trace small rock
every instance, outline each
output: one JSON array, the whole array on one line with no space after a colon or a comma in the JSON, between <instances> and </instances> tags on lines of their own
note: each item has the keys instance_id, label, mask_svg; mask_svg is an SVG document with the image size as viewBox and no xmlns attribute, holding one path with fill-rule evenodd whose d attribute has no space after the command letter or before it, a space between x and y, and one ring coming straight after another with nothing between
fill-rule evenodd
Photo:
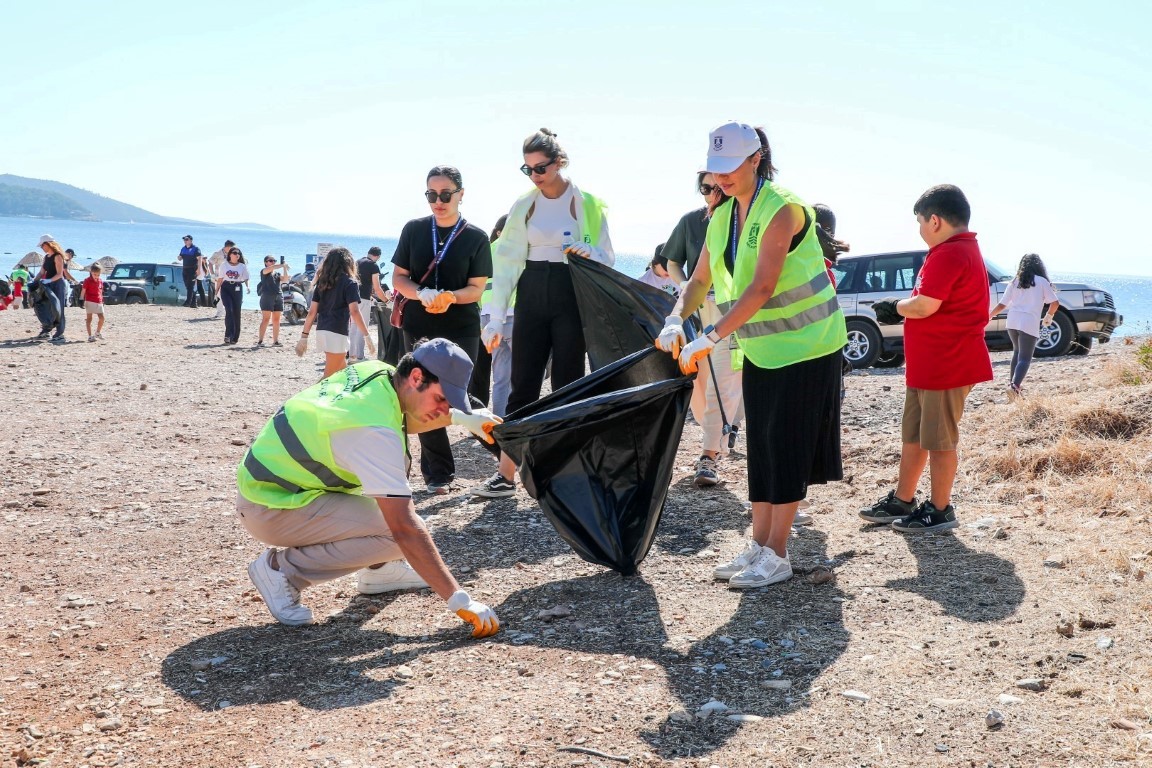
<instances>
[{"instance_id":1,"label":"small rock","mask_svg":"<svg viewBox=\"0 0 1152 768\"><path fill-rule=\"evenodd\" d=\"M948 745L941 743L935 744L935 750L940 753L945 753L949 751Z\"/></svg>"},{"instance_id":2,"label":"small rock","mask_svg":"<svg viewBox=\"0 0 1152 768\"><path fill-rule=\"evenodd\" d=\"M111 717L97 722L97 728L103 732L108 732L118 730L122 727L123 723L118 717Z\"/></svg>"},{"instance_id":3,"label":"small rock","mask_svg":"<svg viewBox=\"0 0 1152 768\"><path fill-rule=\"evenodd\" d=\"M1006 705L1023 703L1025 699L1008 694L1000 694L997 701L1002 705Z\"/></svg>"},{"instance_id":4,"label":"small rock","mask_svg":"<svg viewBox=\"0 0 1152 768\"><path fill-rule=\"evenodd\" d=\"M715 700L710 700L696 711L696 717L700 719L706 719L711 715L715 713L727 712L730 708L722 702Z\"/></svg>"},{"instance_id":5,"label":"small rock","mask_svg":"<svg viewBox=\"0 0 1152 768\"><path fill-rule=\"evenodd\" d=\"M109 649L109 644L101 642L95 645L96 650L101 651L105 651Z\"/></svg>"},{"instance_id":6,"label":"small rock","mask_svg":"<svg viewBox=\"0 0 1152 768\"><path fill-rule=\"evenodd\" d=\"M1115 627L1115 621L1108 619L1095 620L1081 615L1079 617L1078 624L1081 629L1087 630L1104 629Z\"/></svg>"},{"instance_id":7,"label":"small rock","mask_svg":"<svg viewBox=\"0 0 1152 768\"><path fill-rule=\"evenodd\" d=\"M28 736L34 739L43 739L45 735L35 724L29 724L24 729Z\"/></svg>"},{"instance_id":8,"label":"small rock","mask_svg":"<svg viewBox=\"0 0 1152 768\"><path fill-rule=\"evenodd\" d=\"M1019 688L1032 691L1041 692L1046 690L1048 686L1047 681L1041 678L1027 678L1016 681L1015 685Z\"/></svg>"},{"instance_id":9,"label":"small rock","mask_svg":"<svg viewBox=\"0 0 1152 768\"><path fill-rule=\"evenodd\" d=\"M990 729L994 729L1003 725L1004 721L1004 715L998 710L994 709L990 709L986 715L985 720L986 727Z\"/></svg>"},{"instance_id":10,"label":"small rock","mask_svg":"<svg viewBox=\"0 0 1152 768\"><path fill-rule=\"evenodd\" d=\"M751 714L734 714L726 716L726 719L733 722L742 723L752 723L762 721L764 717Z\"/></svg>"},{"instance_id":11,"label":"small rock","mask_svg":"<svg viewBox=\"0 0 1152 768\"><path fill-rule=\"evenodd\" d=\"M224 709L228 708L232 706L232 702L228 700L220 700L217 705L219 709Z\"/></svg>"},{"instance_id":12,"label":"small rock","mask_svg":"<svg viewBox=\"0 0 1152 768\"><path fill-rule=\"evenodd\" d=\"M1043 566L1048 568L1059 569L1065 569L1067 562L1062 558L1050 558L1043 561Z\"/></svg>"},{"instance_id":13,"label":"small rock","mask_svg":"<svg viewBox=\"0 0 1152 768\"><path fill-rule=\"evenodd\" d=\"M141 699L139 705L145 708L154 708L163 706L165 700L161 697Z\"/></svg>"},{"instance_id":14,"label":"small rock","mask_svg":"<svg viewBox=\"0 0 1152 768\"><path fill-rule=\"evenodd\" d=\"M564 618L572 616L572 611L570 607L565 605L557 605L538 612L536 618L543 620L550 621L557 618Z\"/></svg>"},{"instance_id":15,"label":"small rock","mask_svg":"<svg viewBox=\"0 0 1152 768\"><path fill-rule=\"evenodd\" d=\"M795 645L795 641L788 639L782 639L778 641L779 645L784 648L793 648Z\"/></svg>"},{"instance_id":16,"label":"small rock","mask_svg":"<svg viewBox=\"0 0 1152 768\"><path fill-rule=\"evenodd\" d=\"M24 593L28 593L32 591L32 588L28 585L21 585L19 588L19 592Z\"/></svg>"},{"instance_id":17,"label":"small rock","mask_svg":"<svg viewBox=\"0 0 1152 768\"><path fill-rule=\"evenodd\" d=\"M669 719L676 722L691 722L694 718L694 716L685 710L681 709L672 712L669 716Z\"/></svg>"},{"instance_id":18,"label":"small rock","mask_svg":"<svg viewBox=\"0 0 1152 768\"><path fill-rule=\"evenodd\" d=\"M230 440L231 445L236 446L243 446L248 443L243 439L238 438L234 438Z\"/></svg>"},{"instance_id":19,"label":"small rock","mask_svg":"<svg viewBox=\"0 0 1152 768\"><path fill-rule=\"evenodd\" d=\"M845 697L856 701L865 702L870 701L871 696L862 692L854 690L844 690L841 695Z\"/></svg>"},{"instance_id":20,"label":"small rock","mask_svg":"<svg viewBox=\"0 0 1152 768\"><path fill-rule=\"evenodd\" d=\"M993 539L1002 540L1009 538L1007 532L1003 527L997 527L993 532L992 537Z\"/></svg>"},{"instance_id":21,"label":"small rock","mask_svg":"<svg viewBox=\"0 0 1152 768\"><path fill-rule=\"evenodd\" d=\"M398 677L409 679L414 677L414 673L412 669L405 665L401 665L396 668L395 672Z\"/></svg>"},{"instance_id":22,"label":"small rock","mask_svg":"<svg viewBox=\"0 0 1152 768\"><path fill-rule=\"evenodd\" d=\"M1074 635L1074 624L1070 621L1065 621L1058 624L1056 629L1057 633L1066 638L1072 638Z\"/></svg>"},{"instance_id":23,"label":"small rock","mask_svg":"<svg viewBox=\"0 0 1152 768\"><path fill-rule=\"evenodd\" d=\"M786 690L792 688L792 681L785 679L780 679L776 680L764 680L760 681L760 686L764 688L776 690Z\"/></svg>"},{"instance_id":24,"label":"small rock","mask_svg":"<svg viewBox=\"0 0 1152 768\"><path fill-rule=\"evenodd\" d=\"M968 702L964 699L935 698L930 701L932 705L942 709L966 704Z\"/></svg>"},{"instance_id":25,"label":"small rock","mask_svg":"<svg viewBox=\"0 0 1152 768\"><path fill-rule=\"evenodd\" d=\"M33 496L41 496L56 492L55 489L49 488L39 488L33 490L32 493Z\"/></svg>"},{"instance_id":26,"label":"small rock","mask_svg":"<svg viewBox=\"0 0 1152 768\"><path fill-rule=\"evenodd\" d=\"M1115 728L1133 731L1140 729L1140 725L1132 721L1125 719L1117 719L1112 721L1111 725Z\"/></svg>"},{"instance_id":27,"label":"small rock","mask_svg":"<svg viewBox=\"0 0 1152 768\"><path fill-rule=\"evenodd\" d=\"M1105 650L1112 648L1114 644L1114 642L1111 638L1107 637L1103 637L1096 641L1096 646L1098 649Z\"/></svg>"},{"instance_id":28,"label":"small rock","mask_svg":"<svg viewBox=\"0 0 1152 768\"><path fill-rule=\"evenodd\" d=\"M807 579L810 584L816 585L820 585L832 583L836 582L836 575L832 569L825 566L818 566L810 573Z\"/></svg>"},{"instance_id":29,"label":"small rock","mask_svg":"<svg viewBox=\"0 0 1152 768\"><path fill-rule=\"evenodd\" d=\"M140 390L143 391L147 390L148 385L146 384L148 383L141 383L139 387Z\"/></svg>"}]
</instances>

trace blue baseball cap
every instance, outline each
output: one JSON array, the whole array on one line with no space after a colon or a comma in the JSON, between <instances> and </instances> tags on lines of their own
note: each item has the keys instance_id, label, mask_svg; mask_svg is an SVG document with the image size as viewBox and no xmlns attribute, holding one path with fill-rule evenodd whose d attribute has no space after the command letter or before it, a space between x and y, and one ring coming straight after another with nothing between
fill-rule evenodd
<instances>
[{"instance_id":1,"label":"blue baseball cap","mask_svg":"<svg viewBox=\"0 0 1152 768\"><path fill-rule=\"evenodd\" d=\"M438 378L446 398L452 407L468 414L472 412L467 390L473 368L473 362L458 345L444 338L435 338L418 344L411 353L415 361Z\"/></svg>"}]
</instances>

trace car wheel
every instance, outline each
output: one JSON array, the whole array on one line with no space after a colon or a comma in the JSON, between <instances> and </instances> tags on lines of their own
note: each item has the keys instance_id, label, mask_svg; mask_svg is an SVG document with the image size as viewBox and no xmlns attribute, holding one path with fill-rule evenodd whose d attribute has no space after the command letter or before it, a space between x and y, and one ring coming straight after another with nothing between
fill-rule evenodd
<instances>
[{"instance_id":1,"label":"car wheel","mask_svg":"<svg viewBox=\"0 0 1152 768\"><path fill-rule=\"evenodd\" d=\"M1070 355L1084 356L1089 354L1093 344L1094 339L1089 336L1081 335L1076 338L1069 351Z\"/></svg>"},{"instance_id":2,"label":"car wheel","mask_svg":"<svg viewBox=\"0 0 1152 768\"><path fill-rule=\"evenodd\" d=\"M856 369L866 368L872 365L880 355L882 342L881 335L877 328L865 321L852 320L847 322L847 336L848 342L842 353L845 359Z\"/></svg>"},{"instance_id":3,"label":"car wheel","mask_svg":"<svg viewBox=\"0 0 1152 768\"><path fill-rule=\"evenodd\" d=\"M891 352L881 352L874 363L874 367L881 368L897 368L903 365L905 361L905 354L893 351Z\"/></svg>"},{"instance_id":4,"label":"car wheel","mask_svg":"<svg viewBox=\"0 0 1152 768\"><path fill-rule=\"evenodd\" d=\"M1047 327L1041 326L1040 337L1035 350L1035 357L1057 357L1067 354L1076 337L1076 330L1070 317L1064 311L1058 311L1052 324Z\"/></svg>"},{"instance_id":5,"label":"car wheel","mask_svg":"<svg viewBox=\"0 0 1152 768\"><path fill-rule=\"evenodd\" d=\"M135 305L142 304L146 303L143 297L133 294L126 297L125 304L131 305Z\"/></svg>"}]
</instances>

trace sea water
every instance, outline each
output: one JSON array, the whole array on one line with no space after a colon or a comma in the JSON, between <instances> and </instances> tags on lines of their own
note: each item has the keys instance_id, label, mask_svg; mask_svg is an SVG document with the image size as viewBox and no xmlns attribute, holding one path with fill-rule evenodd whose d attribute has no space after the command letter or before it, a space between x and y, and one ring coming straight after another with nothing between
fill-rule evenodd
<instances>
[{"instance_id":1,"label":"sea water","mask_svg":"<svg viewBox=\"0 0 1152 768\"><path fill-rule=\"evenodd\" d=\"M97 222L0 217L0 276L8 276L17 261L30 251L40 251L36 244L42 234L51 234L65 248L71 248L77 253L77 261L84 265L104 256L112 256L121 261L172 263L177 261L184 234L191 234L206 257L222 247L226 239L234 240L243 252L252 274L252 292L245 296L244 308L259 309L255 286L264 255L284 256L293 274L303 270L306 254L315 253L320 242L347 247L358 260L373 246L381 247L384 255L381 261L386 283L391 269L390 258L397 244L395 237L202 226ZM1052 273L1055 281L1084 283L1111 293L1117 309L1124 317L1124 324L1114 335L1123 336L1152 333L1152 277L1076 273ZM617 253L616 268L629 276L638 277L647 269L650 256Z\"/></svg>"}]
</instances>

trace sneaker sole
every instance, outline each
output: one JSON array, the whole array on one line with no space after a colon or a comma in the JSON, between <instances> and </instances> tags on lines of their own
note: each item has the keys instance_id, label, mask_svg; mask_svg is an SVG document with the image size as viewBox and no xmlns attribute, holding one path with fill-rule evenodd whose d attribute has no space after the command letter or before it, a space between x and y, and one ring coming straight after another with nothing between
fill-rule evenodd
<instances>
[{"instance_id":1,"label":"sneaker sole","mask_svg":"<svg viewBox=\"0 0 1152 768\"><path fill-rule=\"evenodd\" d=\"M751 589L768 586L792 579L795 574L790 573L755 583L735 583L729 579L729 589Z\"/></svg>"},{"instance_id":2,"label":"sneaker sole","mask_svg":"<svg viewBox=\"0 0 1152 768\"><path fill-rule=\"evenodd\" d=\"M719 484L719 479L703 478L698 477L694 479L694 485L699 488L713 487Z\"/></svg>"},{"instance_id":3,"label":"sneaker sole","mask_svg":"<svg viewBox=\"0 0 1152 768\"><path fill-rule=\"evenodd\" d=\"M860 512L858 517L870 523L882 525L888 525L913 513L909 512L907 515L886 517L871 516L864 512Z\"/></svg>"},{"instance_id":4,"label":"sneaker sole","mask_svg":"<svg viewBox=\"0 0 1152 768\"><path fill-rule=\"evenodd\" d=\"M426 582L421 581L420 583L396 582L383 585L364 586L358 583L357 590L359 594L368 595L381 594L389 592L430 588Z\"/></svg>"},{"instance_id":5,"label":"sneaker sole","mask_svg":"<svg viewBox=\"0 0 1152 768\"><path fill-rule=\"evenodd\" d=\"M934 526L926 527L900 527L896 525L892 525L893 530L896 530L902 533L931 533L941 531L954 529L958 527L958 521L951 521L949 522L941 523Z\"/></svg>"},{"instance_id":6,"label":"sneaker sole","mask_svg":"<svg viewBox=\"0 0 1152 768\"><path fill-rule=\"evenodd\" d=\"M315 619L311 617L305 620L286 620L279 617L272 612L271 603L267 595L272 591L272 587L258 570L254 570L260 561L259 559L248 565L248 572L250 580L259 592L264 603L271 616L278 622L287 626L302 626L312 624ZM261 558L266 557L262 553Z\"/></svg>"},{"instance_id":7,"label":"sneaker sole","mask_svg":"<svg viewBox=\"0 0 1152 768\"><path fill-rule=\"evenodd\" d=\"M498 491L488 490L478 490L472 491L472 495L481 498L505 498L517 495L515 489Z\"/></svg>"}]
</instances>

